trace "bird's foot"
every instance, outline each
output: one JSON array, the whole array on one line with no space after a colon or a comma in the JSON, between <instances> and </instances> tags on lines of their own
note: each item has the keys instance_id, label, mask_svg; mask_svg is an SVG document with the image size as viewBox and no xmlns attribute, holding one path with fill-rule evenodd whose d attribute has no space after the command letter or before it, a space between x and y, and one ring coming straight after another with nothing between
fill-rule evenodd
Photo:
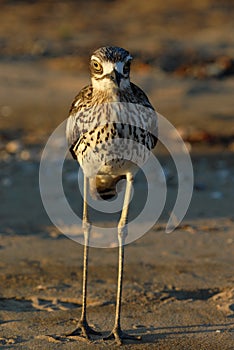
<instances>
[{"instance_id":1,"label":"bird's foot","mask_svg":"<svg viewBox=\"0 0 234 350\"><path fill-rule=\"evenodd\" d=\"M130 335L124 332L119 328L114 328L110 334L106 337L102 339L105 340L110 340L115 339L118 345L122 345L124 340L126 339L129 340L141 340L141 336L138 336Z\"/></svg>"},{"instance_id":2,"label":"bird's foot","mask_svg":"<svg viewBox=\"0 0 234 350\"><path fill-rule=\"evenodd\" d=\"M87 321L80 321L78 324L77 328L75 330L68 334L65 335L68 336L77 336L82 338L85 339L89 340L90 339L90 335L101 335L101 333L95 330L91 327L88 325Z\"/></svg>"}]
</instances>

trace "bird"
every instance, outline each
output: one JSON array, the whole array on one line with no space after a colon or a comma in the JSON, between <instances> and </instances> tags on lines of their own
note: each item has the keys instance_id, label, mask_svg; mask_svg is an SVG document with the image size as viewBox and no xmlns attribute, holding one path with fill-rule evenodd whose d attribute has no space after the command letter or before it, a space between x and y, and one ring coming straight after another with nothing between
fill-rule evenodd
<instances>
[{"instance_id":1,"label":"bird","mask_svg":"<svg viewBox=\"0 0 234 350\"><path fill-rule=\"evenodd\" d=\"M90 62L91 83L83 88L74 99L70 109L66 127L66 136L69 150L72 156L80 165L84 173L83 208L83 216L82 225L84 237L82 304L81 317L75 330L68 334L79 336L89 340L92 335L102 335L89 325L86 312L89 242L92 225L90 221L87 198L89 192L97 200L110 200L118 195L116 188L119 181L125 179L126 184L122 209L117 228L118 244L118 274L115 319L112 331L104 340L114 339L118 344L122 344L126 339L141 339L123 331L121 325L122 293L124 261L124 249L126 238L128 234L128 216L134 178L139 168L134 162L133 153L146 161L147 153L155 148L157 141L157 114L144 91L130 80L130 72L132 57L128 51L120 47L114 46L105 46L95 50L91 55ZM133 144L140 145L133 148ZM124 152L128 154L127 160Z\"/></svg>"}]
</instances>

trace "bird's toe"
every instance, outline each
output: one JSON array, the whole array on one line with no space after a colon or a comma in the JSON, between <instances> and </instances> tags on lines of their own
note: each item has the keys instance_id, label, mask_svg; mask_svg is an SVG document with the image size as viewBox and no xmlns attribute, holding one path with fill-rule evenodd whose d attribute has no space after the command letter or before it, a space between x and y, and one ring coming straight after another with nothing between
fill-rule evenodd
<instances>
[{"instance_id":1,"label":"bird's toe","mask_svg":"<svg viewBox=\"0 0 234 350\"><path fill-rule=\"evenodd\" d=\"M76 336L81 337L88 340L90 339L90 335L100 335L98 336L102 335L101 333L95 330L91 327L89 326L87 322L80 322L78 325L78 327L70 333L66 335L69 336Z\"/></svg>"},{"instance_id":2,"label":"bird's toe","mask_svg":"<svg viewBox=\"0 0 234 350\"><path fill-rule=\"evenodd\" d=\"M106 337L103 338L103 340L110 340L115 339L118 345L122 345L124 340L141 340L141 336L130 335L130 334L124 332L120 329L116 328L118 329L113 329L111 333Z\"/></svg>"}]
</instances>

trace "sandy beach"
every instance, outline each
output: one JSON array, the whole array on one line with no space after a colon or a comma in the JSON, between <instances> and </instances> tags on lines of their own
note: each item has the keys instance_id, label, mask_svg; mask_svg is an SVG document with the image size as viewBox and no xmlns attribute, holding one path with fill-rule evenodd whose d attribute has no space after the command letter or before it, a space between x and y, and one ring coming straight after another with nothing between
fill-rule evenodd
<instances>
[{"instance_id":1,"label":"sandy beach","mask_svg":"<svg viewBox=\"0 0 234 350\"><path fill-rule=\"evenodd\" d=\"M123 291L122 324L124 331L142 336L141 341L126 341L123 347L127 349L192 350L232 350L234 346L234 218L233 209L234 187L234 119L233 113L234 69L233 3L229 1L220 2L213 0L190 2L175 0L160 5L153 1L137 4L131 0L123 2L99 0L88 4L84 1L74 2L1 1L0 56L0 239L0 349L119 349L113 341L103 341L101 337L95 337L89 342L65 335L74 329L81 315L83 246L69 239L54 226L43 207L39 186L39 169L42 152L50 134L66 119L73 98L81 88L89 83L88 61L90 53L97 47L108 44L121 46L129 50L134 57L131 80L145 90L155 108L177 128L190 152L194 174L194 191L186 216L173 233L166 234L165 229L177 195L177 176L175 167L170 156L160 144L156 149L156 156L166 174L167 194L165 206L157 223L139 239L127 245ZM91 248L88 285L88 319L91 325L106 336L114 324L117 275L118 248ZM64 164L63 187L70 204L79 212L82 207L82 199L77 190L77 164L68 156ZM102 215L98 226L108 227L111 223L108 216ZM143 196L142 176L136 177L136 187ZM137 215L141 202L131 205L131 215Z\"/></svg>"}]
</instances>

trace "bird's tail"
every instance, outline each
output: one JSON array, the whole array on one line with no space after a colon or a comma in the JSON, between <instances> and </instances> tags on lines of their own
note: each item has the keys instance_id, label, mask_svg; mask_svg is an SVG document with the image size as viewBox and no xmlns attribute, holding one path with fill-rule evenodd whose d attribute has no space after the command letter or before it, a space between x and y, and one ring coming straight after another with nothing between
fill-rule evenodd
<instances>
[{"instance_id":1,"label":"bird's tail","mask_svg":"<svg viewBox=\"0 0 234 350\"><path fill-rule=\"evenodd\" d=\"M115 176L115 177L108 175L98 175L94 178L90 178L89 181L90 193L92 197L92 198L97 199L109 200L115 197L120 190L122 189L121 186L117 186L118 182L121 180L126 178L126 176L124 175Z\"/></svg>"}]
</instances>

